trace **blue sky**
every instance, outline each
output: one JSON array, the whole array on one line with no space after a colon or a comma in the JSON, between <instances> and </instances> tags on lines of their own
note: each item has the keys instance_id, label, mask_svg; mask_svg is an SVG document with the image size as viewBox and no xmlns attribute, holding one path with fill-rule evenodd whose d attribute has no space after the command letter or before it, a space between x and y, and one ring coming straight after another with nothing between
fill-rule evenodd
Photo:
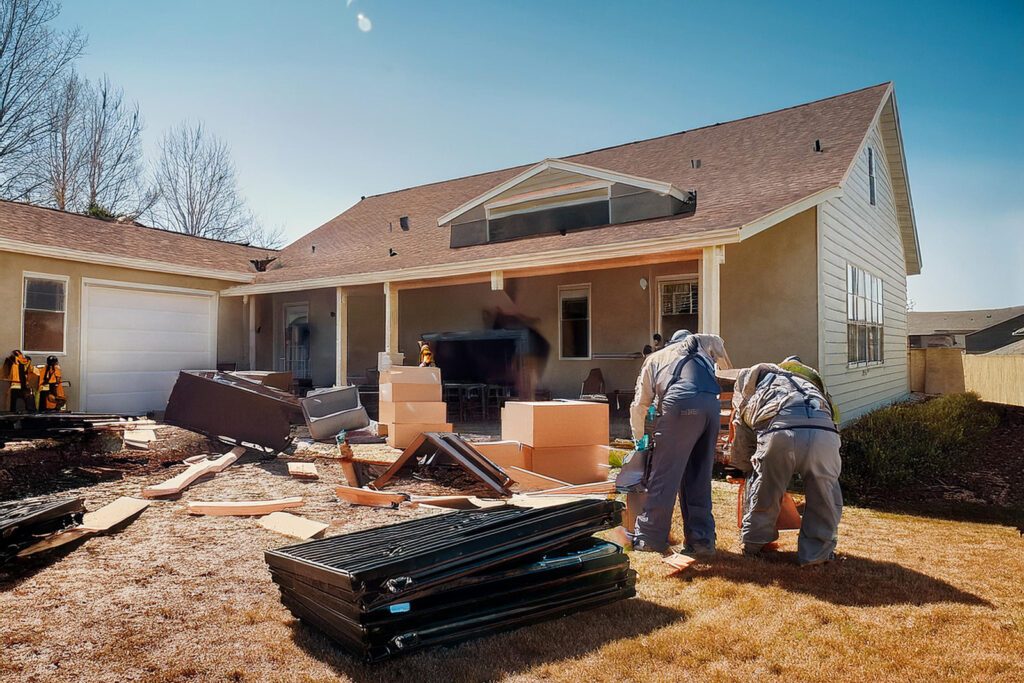
<instances>
[{"instance_id":1,"label":"blue sky","mask_svg":"<svg viewBox=\"0 0 1024 683\"><path fill-rule=\"evenodd\" d=\"M891 80L895 80L924 261L924 274L910 278L910 296L917 310L993 307L1024 304L1024 2L857 2L826 9L819 3L713 2L400 1L396 0L234 0L66 0L59 24L80 26L90 41L79 68L87 76L107 75L139 103L147 123L147 147L153 148L164 130L182 120L201 120L231 145L244 192L254 210L293 239L328 220L365 195L626 142L780 108ZM373 22L369 33L357 28L358 12Z\"/></svg>"}]
</instances>

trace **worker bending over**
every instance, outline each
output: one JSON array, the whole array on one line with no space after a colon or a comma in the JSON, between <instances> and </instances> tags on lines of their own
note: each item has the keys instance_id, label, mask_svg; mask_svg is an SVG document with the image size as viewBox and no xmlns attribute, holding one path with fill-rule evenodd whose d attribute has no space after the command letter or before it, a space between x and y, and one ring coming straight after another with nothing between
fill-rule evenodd
<instances>
[{"instance_id":1,"label":"worker bending over","mask_svg":"<svg viewBox=\"0 0 1024 683\"><path fill-rule=\"evenodd\" d=\"M791 356L782 365L760 364L739 372L733 398L735 435L730 463L742 471L747 479L744 491L743 516L740 538L744 554L756 554L779 537L776 525L782 498L794 473L799 472L805 485L806 501L798 541L798 563L805 566L824 563L834 558L842 507L842 496L838 480L841 469L839 433L836 424L837 417L818 372Z\"/></svg>"},{"instance_id":2,"label":"worker bending over","mask_svg":"<svg viewBox=\"0 0 1024 683\"><path fill-rule=\"evenodd\" d=\"M715 372L715 360L725 369L731 366L721 338L713 335L693 335L684 329L675 333L667 345L646 358L637 381L635 396L631 408L631 428L634 439L639 440L644 435L645 419L651 406L656 404L659 412L654 435L654 448L644 504L630 536L635 549L665 553L668 549L672 512L677 496L684 522L684 552L707 558L714 554L716 538L711 496L711 481L716 441L720 428L719 386Z\"/></svg>"},{"instance_id":3,"label":"worker bending over","mask_svg":"<svg viewBox=\"0 0 1024 683\"><path fill-rule=\"evenodd\" d=\"M4 363L5 374L11 383L9 408L13 413L22 410L29 412L35 412L35 401L32 389L32 379L36 372L29 358L22 354L21 350L13 350Z\"/></svg>"},{"instance_id":4,"label":"worker bending over","mask_svg":"<svg viewBox=\"0 0 1024 683\"><path fill-rule=\"evenodd\" d=\"M47 358L46 365L37 369L40 376L39 391L39 410L47 412L58 411L65 405L66 399L63 388L61 370L57 357L52 355Z\"/></svg>"}]
</instances>

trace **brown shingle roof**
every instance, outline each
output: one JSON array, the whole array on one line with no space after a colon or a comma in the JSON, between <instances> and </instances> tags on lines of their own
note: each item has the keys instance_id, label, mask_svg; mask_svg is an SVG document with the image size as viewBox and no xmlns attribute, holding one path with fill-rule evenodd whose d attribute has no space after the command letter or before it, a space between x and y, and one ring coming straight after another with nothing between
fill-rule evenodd
<instances>
[{"instance_id":1,"label":"brown shingle roof","mask_svg":"<svg viewBox=\"0 0 1024 683\"><path fill-rule=\"evenodd\" d=\"M249 260L275 254L274 250L259 249L240 244L191 236L127 222L111 221L12 201L0 201L0 240L10 240L17 243L115 257L144 260L174 266L253 275L255 271ZM0 243L0 251L5 249Z\"/></svg>"},{"instance_id":2,"label":"brown shingle roof","mask_svg":"<svg viewBox=\"0 0 1024 683\"><path fill-rule=\"evenodd\" d=\"M258 276L257 283L273 283L383 271L554 251L567 248L626 243L633 240L686 235L739 227L830 187L838 187L858 150L890 84L881 85L766 114L572 156L565 160L670 183L683 190L697 190L697 210L693 216L641 221L578 232L455 249L449 249L449 231L435 223L440 216L524 170L523 166L368 197L287 247L271 270ZM399 217L408 215L411 228L406 232L399 229ZM813 152L814 140L820 139L824 152ZM701 159L700 169L691 168L691 159ZM398 254L389 258L389 248Z\"/></svg>"},{"instance_id":3,"label":"brown shingle roof","mask_svg":"<svg viewBox=\"0 0 1024 683\"><path fill-rule=\"evenodd\" d=\"M1024 315L1024 305L1006 308L960 311L926 312L912 311L908 313L908 335L914 336L947 333L956 333L963 334L970 333L996 325L1018 316Z\"/></svg>"}]
</instances>

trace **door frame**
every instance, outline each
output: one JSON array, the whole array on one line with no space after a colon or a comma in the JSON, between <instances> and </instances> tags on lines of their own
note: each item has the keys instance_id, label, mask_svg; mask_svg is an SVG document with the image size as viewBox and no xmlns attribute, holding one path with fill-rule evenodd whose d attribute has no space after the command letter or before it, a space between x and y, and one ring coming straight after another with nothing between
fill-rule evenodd
<instances>
[{"instance_id":1,"label":"door frame","mask_svg":"<svg viewBox=\"0 0 1024 683\"><path fill-rule=\"evenodd\" d=\"M87 381L88 351L88 320L90 287L121 289L136 291L146 291L208 297L210 308L210 369L216 369L218 350L218 329L219 295L218 291L153 284L82 277L79 301L79 363L78 390L80 411L88 412L88 385Z\"/></svg>"},{"instance_id":2,"label":"door frame","mask_svg":"<svg viewBox=\"0 0 1024 683\"><path fill-rule=\"evenodd\" d=\"M285 366L286 360L283 356L284 352L283 343L283 335L287 327L285 323L286 319L285 311L290 306L305 306L307 313L307 321L311 318L310 307L310 302L307 298L306 300L301 300L281 301L278 309L274 314L274 337L273 350L274 354L273 363L275 371L288 371ZM312 343L310 343L310 361L312 358ZM312 367L310 367L310 376L312 376Z\"/></svg>"}]
</instances>

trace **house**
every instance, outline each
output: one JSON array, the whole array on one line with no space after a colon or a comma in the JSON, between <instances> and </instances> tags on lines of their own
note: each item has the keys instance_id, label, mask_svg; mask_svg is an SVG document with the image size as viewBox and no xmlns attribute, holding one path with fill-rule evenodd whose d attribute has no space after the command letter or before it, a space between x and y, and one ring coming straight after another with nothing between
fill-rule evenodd
<instances>
[{"instance_id":1,"label":"house","mask_svg":"<svg viewBox=\"0 0 1024 683\"><path fill-rule=\"evenodd\" d=\"M963 311L925 312L912 311L908 313L908 324L909 344L911 348L945 347L962 349L969 353L985 353L1024 339L1024 305L1007 308Z\"/></svg>"},{"instance_id":2,"label":"house","mask_svg":"<svg viewBox=\"0 0 1024 683\"><path fill-rule=\"evenodd\" d=\"M259 369L288 369L316 386L364 379L377 365L378 351L414 357L421 337L432 342L447 380L515 384L520 395L532 393L523 369L534 371L538 387L555 396L574 396L592 369L601 369L607 391L632 389L643 349L656 331L667 337L678 327L722 334L734 361L742 365L796 354L821 369L846 419L908 395L906 277L920 272L921 258L893 86L888 83L771 113L526 165L370 196L284 249L269 270L220 290L222 302L244 300L247 348L235 352Z\"/></svg>"},{"instance_id":3,"label":"house","mask_svg":"<svg viewBox=\"0 0 1024 683\"><path fill-rule=\"evenodd\" d=\"M163 409L178 371L242 362L238 351L245 348L242 299L219 297L226 287L255 282L256 271L250 260L267 258L267 250L164 231L128 222L109 221L13 202L1 201L0 216L0 357L22 348L40 366L50 354L58 357L68 388L69 407L76 410L134 412Z\"/></svg>"}]
</instances>

